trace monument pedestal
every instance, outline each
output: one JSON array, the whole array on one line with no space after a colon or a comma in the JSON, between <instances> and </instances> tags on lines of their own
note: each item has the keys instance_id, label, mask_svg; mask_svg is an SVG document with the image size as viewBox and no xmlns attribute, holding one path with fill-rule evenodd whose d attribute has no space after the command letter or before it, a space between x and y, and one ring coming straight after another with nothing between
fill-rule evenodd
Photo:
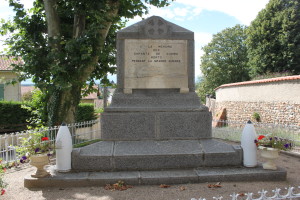
<instances>
[{"instance_id":1,"label":"monument pedestal","mask_svg":"<svg viewBox=\"0 0 300 200\"><path fill-rule=\"evenodd\" d=\"M212 139L204 139L200 140L161 140L125 141L103 141L84 147L73 150L72 155L72 169L76 171L138 171L157 170L180 169L192 169L202 167L213 167L236 166L241 166L242 160L242 151L240 146L234 146Z\"/></svg>"},{"instance_id":2,"label":"monument pedestal","mask_svg":"<svg viewBox=\"0 0 300 200\"><path fill-rule=\"evenodd\" d=\"M206 138L211 138L211 114L206 107L201 105L198 97L193 91L186 94L176 93L168 93L162 90L157 90L156 92L143 91L146 93L134 93L130 95L128 94L116 93L113 97L112 103L101 116L101 123L102 127L101 138L104 140L124 141L129 140L133 141L138 140L174 140L178 139L183 140L194 140Z\"/></svg>"}]
</instances>

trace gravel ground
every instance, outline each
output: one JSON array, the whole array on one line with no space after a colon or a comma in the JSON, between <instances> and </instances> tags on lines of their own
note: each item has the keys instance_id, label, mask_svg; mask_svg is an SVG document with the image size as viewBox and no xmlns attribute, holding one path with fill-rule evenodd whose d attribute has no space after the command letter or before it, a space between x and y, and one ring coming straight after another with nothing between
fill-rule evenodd
<instances>
[{"instance_id":1,"label":"gravel ground","mask_svg":"<svg viewBox=\"0 0 300 200\"><path fill-rule=\"evenodd\" d=\"M214 199L211 197L224 196L223 200L231 199L229 195L233 193L242 193L251 192L255 194L254 197L258 198L257 192L263 189L268 190L271 197L271 191L277 187L282 189L282 194L286 194L285 187L293 186L297 188L300 186L300 156L291 156L281 152L280 157L277 161L277 165L286 169L288 173L286 181L274 182L224 182L220 183L221 187L215 188L208 188L208 184L217 184L215 183L183 184L181 185L172 185L168 188L160 188L159 185L143 186L132 186L134 187L123 191L117 191L105 190L104 187L96 187L56 188L28 189L23 187L23 180L24 176L35 171L35 169L27 164L23 165L19 168L8 170L4 177L5 181L9 184L6 189L6 192L0 199L15 200L26 200L30 199L39 200L45 199L50 200L54 199L61 200L73 199L96 200L189 200L192 198L205 198L208 200ZM294 191L300 194L300 188ZM262 161L260 157L258 157L258 161Z\"/></svg>"}]
</instances>

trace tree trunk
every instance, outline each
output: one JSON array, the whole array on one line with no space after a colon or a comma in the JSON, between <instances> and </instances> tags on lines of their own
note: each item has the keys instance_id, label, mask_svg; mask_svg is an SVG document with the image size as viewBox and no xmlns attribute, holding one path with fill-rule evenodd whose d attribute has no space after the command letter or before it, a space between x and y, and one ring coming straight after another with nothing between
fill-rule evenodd
<instances>
[{"instance_id":1,"label":"tree trunk","mask_svg":"<svg viewBox=\"0 0 300 200\"><path fill-rule=\"evenodd\" d=\"M81 98L81 87L77 86L78 87L74 86L72 88L60 90L58 89L55 90L49 99L48 104L49 122L49 126L55 126L59 125L63 122L68 123L66 124L74 123L76 119L75 120L76 115L76 111Z\"/></svg>"},{"instance_id":2,"label":"tree trunk","mask_svg":"<svg viewBox=\"0 0 300 200\"><path fill-rule=\"evenodd\" d=\"M99 29L97 36L96 41L93 47L94 54L92 58L90 63L88 64L78 73L79 75L73 78L78 81L79 85L72 84L71 88L64 88L56 87L55 84L48 86L50 90L49 95L51 95L48 99L47 107L48 113L48 125L51 126L55 125L59 125L63 122L68 123L75 123L75 118L76 110L81 98L81 94L82 86L85 82L90 76L95 69L95 67L99 61L99 54L104 45L105 40L109 30L111 26L114 21L114 17L117 15L119 7L118 1L109 1L109 7L112 9L106 13L106 19L107 21L103 24L103 28ZM60 52L60 24L58 14L56 8L56 0L44 0L44 2L46 17L48 30L49 42L50 47L55 51ZM81 36L84 31L85 27L86 20L84 15L76 14L74 15L73 34L73 38L77 38Z\"/></svg>"},{"instance_id":3,"label":"tree trunk","mask_svg":"<svg viewBox=\"0 0 300 200\"><path fill-rule=\"evenodd\" d=\"M54 39L59 39L60 33L60 24L59 19L56 8L57 7L56 0L44 0L45 13L46 15L47 27L48 37ZM55 44L56 49L58 44L58 42L54 42ZM51 43L50 44L51 46Z\"/></svg>"}]
</instances>

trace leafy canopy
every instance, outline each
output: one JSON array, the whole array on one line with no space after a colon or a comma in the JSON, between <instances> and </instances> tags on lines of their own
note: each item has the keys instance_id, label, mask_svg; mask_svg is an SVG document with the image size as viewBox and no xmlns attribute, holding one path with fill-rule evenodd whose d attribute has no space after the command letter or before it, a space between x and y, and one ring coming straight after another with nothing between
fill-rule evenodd
<instances>
[{"instance_id":1,"label":"leafy canopy","mask_svg":"<svg viewBox=\"0 0 300 200\"><path fill-rule=\"evenodd\" d=\"M15 12L15 16L13 20L2 23L0 31L1 35L10 35L6 42L9 47L9 55L22 57L24 63L13 67L20 73L20 81L32 77L35 84L46 95L47 111L48 117L51 125L59 123L63 120L69 122L73 122L76 108L79 103L81 96L81 90L89 85L87 93L92 92L95 79L101 79L103 83L108 83L106 76L108 72L113 73L116 71L115 64L116 46L116 32L125 26L124 20L145 14L149 4L159 7L165 6L169 4L168 0L99 0L95 1L87 0L35 0L33 4L33 8L29 10L25 10L22 4L17 0L9 0L9 5L12 6Z\"/></svg>"},{"instance_id":2,"label":"leafy canopy","mask_svg":"<svg viewBox=\"0 0 300 200\"><path fill-rule=\"evenodd\" d=\"M251 76L253 77L257 75L273 72L284 72L288 71L294 74L300 74L300 0L270 0L265 9L262 10L251 24L247 31L248 37L247 41L249 57L249 63L251 66Z\"/></svg>"},{"instance_id":3,"label":"leafy canopy","mask_svg":"<svg viewBox=\"0 0 300 200\"><path fill-rule=\"evenodd\" d=\"M200 84L198 92L200 95L203 101L205 94L214 94L214 89L223 84L229 83L249 80L249 71L247 53L247 48L245 43L246 37L246 27L239 25L233 26L235 27L225 29L222 31L214 35L212 41L207 45L203 47L204 54L201 58L201 70L203 74L203 79Z\"/></svg>"}]
</instances>

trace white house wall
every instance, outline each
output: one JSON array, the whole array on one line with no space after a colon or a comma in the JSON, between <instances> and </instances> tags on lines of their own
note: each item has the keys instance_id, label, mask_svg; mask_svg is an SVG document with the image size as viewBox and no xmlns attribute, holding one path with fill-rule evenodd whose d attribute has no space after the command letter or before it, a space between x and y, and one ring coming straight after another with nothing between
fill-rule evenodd
<instances>
[{"instance_id":1,"label":"white house wall","mask_svg":"<svg viewBox=\"0 0 300 200\"><path fill-rule=\"evenodd\" d=\"M234 101L257 102L272 102L276 101L281 102L285 102L300 103L300 80L293 80L295 81L281 82L274 82L261 84L233 86L231 87L226 87L217 89L216 94L216 102Z\"/></svg>"},{"instance_id":2,"label":"white house wall","mask_svg":"<svg viewBox=\"0 0 300 200\"><path fill-rule=\"evenodd\" d=\"M19 82L13 85L12 84L6 85L4 87L4 100L7 101L21 101L21 86ZM0 79L2 84L6 82L7 81L11 80L15 78L17 78L16 74L12 72L0 72Z\"/></svg>"}]
</instances>

